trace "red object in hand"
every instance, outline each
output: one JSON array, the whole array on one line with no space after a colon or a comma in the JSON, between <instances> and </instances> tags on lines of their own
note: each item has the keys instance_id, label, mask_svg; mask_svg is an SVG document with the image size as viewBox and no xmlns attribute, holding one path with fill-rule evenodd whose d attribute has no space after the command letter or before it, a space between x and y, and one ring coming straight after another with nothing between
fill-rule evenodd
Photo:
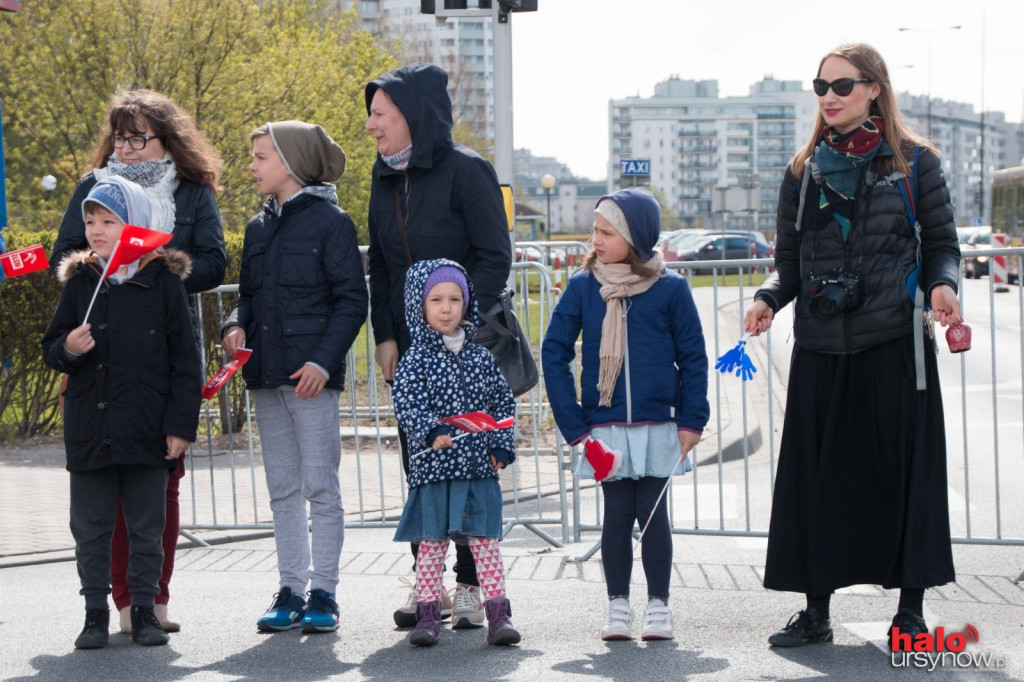
<instances>
[{"instance_id":1,"label":"red object in hand","mask_svg":"<svg viewBox=\"0 0 1024 682\"><path fill-rule=\"evenodd\" d=\"M463 431L471 433L476 433L507 428L511 427L515 421L514 417L509 417L496 422L491 416L479 411L459 414L439 419L441 422L455 427Z\"/></svg>"},{"instance_id":2,"label":"red object in hand","mask_svg":"<svg viewBox=\"0 0 1024 682\"><path fill-rule=\"evenodd\" d=\"M951 353L958 353L970 350L971 346L971 328L967 325L962 323L950 326L946 331L945 336Z\"/></svg>"},{"instance_id":3,"label":"red object in hand","mask_svg":"<svg viewBox=\"0 0 1024 682\"><path fill-rule=\"evenodd\" d=\"M597 439L588 438L584 445L584 454L588 462L594 470L594 480L599 482L617 473L621 463L622 456L619 452L609 449L606 444Z\"/></svg>"},{"instance_id":4,"label":"red object in hand","mask_svg":"<svg viewBox=\"0 0 1024 682\"><path fill-rule=\"evenodd\" d=\"M230 378L250 357L252 353L252 349L238 348L235 353L233 359L221 367L217 373L204 385L202 392L202 397L207 400L213 398L217 393Z\"/></svg>"}]
</instances>

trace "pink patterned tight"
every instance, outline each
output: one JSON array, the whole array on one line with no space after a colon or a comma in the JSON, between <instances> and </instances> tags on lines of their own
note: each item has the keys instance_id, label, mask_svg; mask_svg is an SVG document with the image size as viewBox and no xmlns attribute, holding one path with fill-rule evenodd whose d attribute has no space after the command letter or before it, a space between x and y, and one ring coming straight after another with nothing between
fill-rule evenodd
<instances>
[{"instance_id":1,"label":"pink patterned tight","mask_svg":"<svg viewBox=\"0 0 1024 682\"><path fill-rule=\"evenodd\" d=\"M449 537L442 540L421 540L417 554L416 583L417 597L418 601L440 601L443 590L443 576L444 562L450 542ZM498 540L494 538L483 538L469 537L469 546L474 558L483 601L505 595L504 568Z\"/></svg>"}]
</instances>

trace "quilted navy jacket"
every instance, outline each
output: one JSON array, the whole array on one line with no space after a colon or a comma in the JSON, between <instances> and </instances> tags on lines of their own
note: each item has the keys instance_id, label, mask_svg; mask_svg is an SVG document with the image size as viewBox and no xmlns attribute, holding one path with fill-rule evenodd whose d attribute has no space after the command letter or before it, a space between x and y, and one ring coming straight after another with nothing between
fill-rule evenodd
<instances>
[{"instance_id":1,"label":"quilted navy jacket","mask_svg":"<svg viewBox=\"0 0 1024 682\"><path fill-rule=\"evenodd\" d=\"M599 406L598 378L600 341L606 306L600 295L600 284L590 272L581 271L572 277L553 314L542 348L542 362L548 396L557 425L568 443L574 445L584 439L593 427L603 425L675 422L679 428L702 432L710 413L707 396L708 366L703 334L697 310L686 280L677 273L668 271L645 293L626 299L626 343L624 361L608 408ZM569 364L576 358L575 344L582 330L581 402L577 400L577 390Z\"/></svg>"},{"instance_id":2,"label":"quilted navy jacket","mask_svg":"<svg viewBox=\"0 0 1024 682\"><path fill-rule=\"evenodd\" d=\"M465 344L457 355L445 346L442 334L429 328L422 313L423 288L428 274L442 264L464 269L452 260L419 261L408 270L405 289L406 321L412 337L412 346L401 358L395 376L392 395L399 426L407 435L411 452L408 478L409 488L444 480L498 478L498 473L492 469L489 456L497 450L505 450L510 464L515 459L514 432L512 428L469 435L455 442L452 448L418 454L428 448L427 439L443 426L439 418L475 411L485 412L497 421L515 415L514 398L491 353L473 341L477 328L477 304L472 282L468 281L470 296L467 319L463 324L466 334Z\"/></svg>"},{"instance_id":3,"label":"quilted navy jacket","mask_svg":"<svg viewBox=\"0 0 1024 682\"><path fill-rule=\"evenodd\" d=\"M254 353L241 370L248 388L275 388L282 385L296 385L298 381L288 378L309 361L330 372L326 387L341 390L344 386L346 355L366 319L368 297L354 224L348 215L329 200L311 193L302 193L286 201L277 216L269 199L263 211L250 220L246 228L240 276L238 305L223 325L222 331L233 325L242 326L246 333L246 344Z\"/></svg>"}]
</instances>

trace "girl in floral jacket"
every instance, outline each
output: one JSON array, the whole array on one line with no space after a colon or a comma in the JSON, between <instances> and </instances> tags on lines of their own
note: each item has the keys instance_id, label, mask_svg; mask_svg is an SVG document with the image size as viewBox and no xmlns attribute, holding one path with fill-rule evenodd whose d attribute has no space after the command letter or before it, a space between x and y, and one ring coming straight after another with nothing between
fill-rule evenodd
<instances>
[{"instance_id":1,"label":"girl in floral jacket","mask_svg":"<svg viewBox=\"0 0 1024 682\"><path fill-rule=\"evenodd\" d=\"M503 565L498 544L502 527L502 497L497 473L515 459L514 436L511 429L482 432L453 441L454 430L439 419L472 411L483 411L498 421L515 415L514 398L491 353L473 341L477 328L477 309L471 281L461 265L446 259L417 262L408 270L405 287L406 320L413 344L397 366L392 395L400 428L408 435L411 453L408 478L410 492L394 540L400 542L419 542L416 573L417 624L407 640L415 646L432 646L439 640L443 565L450 540L469 545L476 563L488 621L488 644L516 644L521 636L511 625L509 602L505 594Z\"/></svg>"}]
</instances>

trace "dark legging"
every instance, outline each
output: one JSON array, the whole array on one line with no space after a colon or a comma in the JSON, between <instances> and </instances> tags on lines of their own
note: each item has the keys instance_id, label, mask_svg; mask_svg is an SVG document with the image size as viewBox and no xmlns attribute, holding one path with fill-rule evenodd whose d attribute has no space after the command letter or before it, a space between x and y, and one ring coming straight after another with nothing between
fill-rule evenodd
<instances>
[{"instance_id":1,"label":"dark legging","mask_svg":"<svg viewBox=\"0 0 1024 682\"><path fill-rule=\"evenodd\" d=\"M602 560L609 597L628 597L633 559L633 542L632 533L635 522L642 529L667 478L643 477L637 480L627 479L602 483L604 502L604 517L602 535ZM672 561L672 536L668 517L666 496L661 501L643 537L641 548L642 563L647 581L648 598L657 597L667 602Z\"/></svg>"},{"instance_id":2,"label":"dark legging","mask_svg":"<svg viewBox=\"0 0 1024 682\"><path fill-rule=\"evenodd\" d=\"M456 561L453 567L457 583L473 586L479 586L476 567L471 550L467 544L456 544ZM408 475L408 466L409 452L405 433L399 428L399 437L403 468ZM415 573L419 546L419 542L415 542L410 544L414 560L413 569Z\"/></svg>"}]
</instances>

